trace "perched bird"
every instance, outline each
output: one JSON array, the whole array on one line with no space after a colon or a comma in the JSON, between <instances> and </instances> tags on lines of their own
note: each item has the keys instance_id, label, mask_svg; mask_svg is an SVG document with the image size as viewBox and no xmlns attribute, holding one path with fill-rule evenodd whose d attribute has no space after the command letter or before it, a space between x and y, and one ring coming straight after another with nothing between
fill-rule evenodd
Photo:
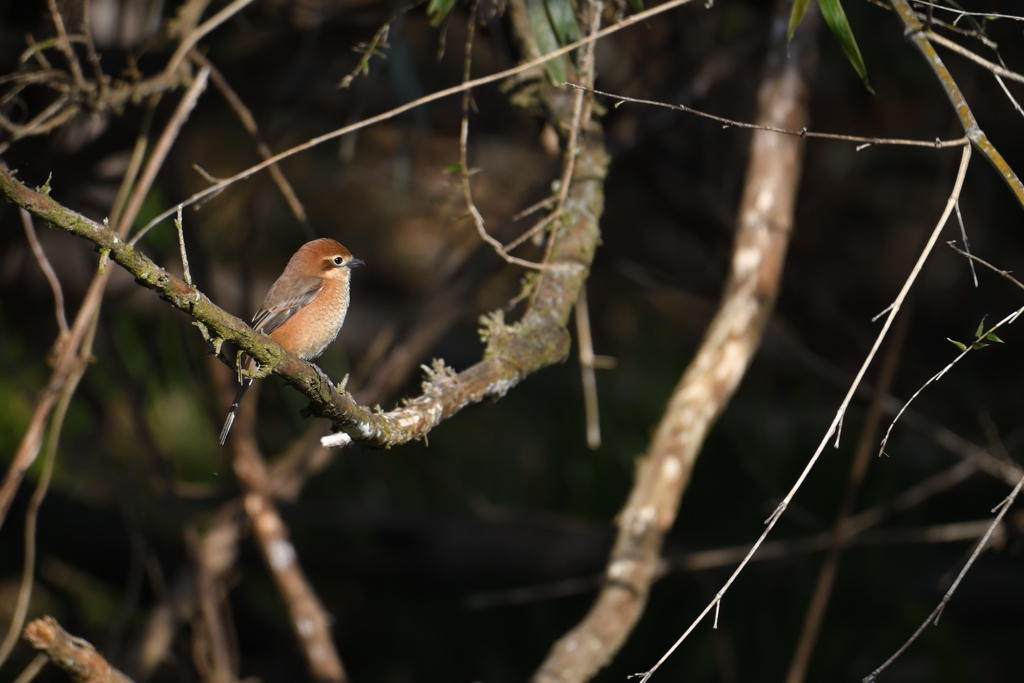
<instances>
[{"instance_id":1,"label":"perched bird","mask_svg":"<svg viewBox=\"0 0 1024 683\"><path fill-rule=\"evenodd\" d=\"M285 349L307 361L317 358L336 337L344 322L349 305L351 269L363 264L361 260L353 257L347 249L335 240L322 238L304 244L290 259L284 271L270 289L263 303L251 321L253 329L267 335ZM240 402L253 380L247 377L241 377L241 386L230 408L220 436L220 444L224 444L234 421ZM253 364L251 357L242 355L242 367L249 369Z\"/></svg>"}]
</instances>

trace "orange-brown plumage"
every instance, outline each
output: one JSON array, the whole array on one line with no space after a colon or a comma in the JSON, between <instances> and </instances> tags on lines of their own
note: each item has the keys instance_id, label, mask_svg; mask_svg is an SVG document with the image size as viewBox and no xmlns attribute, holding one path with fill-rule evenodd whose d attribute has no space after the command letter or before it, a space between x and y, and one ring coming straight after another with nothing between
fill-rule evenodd
<instances>
[{"instance_id":1,"label":"orange-brown plumage","mask_svg":"<svg viewBox=\"0 0 1024 683\"><path fill-rule=\"evenodd\" d=\"M332 239L322 238L304 244L290 259L283 273L272 286L252 322L254 330L265 334L290 352L307 361L317 358L336 337L344 322L350 299L349 286L352 268L363 264L361 260L354 258L344 246ZM224 444L231 427L240 402L252 380L245 377L231 407L221 434L220 443ZM251 367L253 361L247 357L243 362L245 368Z\"/></svg>"}]
</instances>

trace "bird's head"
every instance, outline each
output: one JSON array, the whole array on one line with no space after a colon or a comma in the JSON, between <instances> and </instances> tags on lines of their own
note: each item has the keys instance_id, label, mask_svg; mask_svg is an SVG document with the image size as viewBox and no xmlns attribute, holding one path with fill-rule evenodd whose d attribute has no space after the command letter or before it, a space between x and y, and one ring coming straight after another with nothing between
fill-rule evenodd
<instances>
[{"instance_id":1,"label":"bird's head","mask_svg":"<svg viewBox=\"0 0 1024 683\"><path fill-rule=\"evenodd\" d=\"M347 280L350 275L350 269L362 265L363 261L352 256L348 249L333 239L323 238L306 243L302 246L295 256L311 270L326 279L340 279Z\"/></svg>"}]
</instances>

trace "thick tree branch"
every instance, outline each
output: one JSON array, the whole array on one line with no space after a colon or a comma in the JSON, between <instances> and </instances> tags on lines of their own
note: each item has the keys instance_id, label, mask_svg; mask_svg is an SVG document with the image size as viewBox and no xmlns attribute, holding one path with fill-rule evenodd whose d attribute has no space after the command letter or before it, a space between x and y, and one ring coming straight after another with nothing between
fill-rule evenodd
<instances>
[{"instance_id":1,"label":"thick tree branch","mask_svg":"<svg viewBox=\"0 0 1024 683\"><path fill-rule=\"evenodd\" d=\"M645 458L639 464L633 489L616 522L620 530L605 569L605 583L587 616L557 642L532 679L535 683L575 683L589 680L618 653L643 612L652 582L657 578L663 538L674 523L680 501L705 438L733 394L755 353L776 298L793 221L793 211L802 163L803 139L758 130L752 139L750 160L738 217L731 270L721 304L695 356L674 391ZM806 24L790 45L788 59L784 31L773 39L767 70L758 95L757 124L799 129L807 123L807 74L814 62L814 31ZM785 1L778 11L788 13Z\"/></svg>"},{"instance_id":2,"label":"thick tree branch","mask_svg":"<svg viewBox=\"0 0 1024 683\"><path fill-rule=\"evenodd\" d=\"M232 462L237 477L243 488L243 506L251 522L254 535L266 565L288 609L292 628L305 657L312 679L322 683L342 683L348 679L330 634L330 617L314 591L300 565L297 554L273 498L267 469L254 437L254 430L250 429L238 435L232 442Z\"/></svg>"}]
</instances>

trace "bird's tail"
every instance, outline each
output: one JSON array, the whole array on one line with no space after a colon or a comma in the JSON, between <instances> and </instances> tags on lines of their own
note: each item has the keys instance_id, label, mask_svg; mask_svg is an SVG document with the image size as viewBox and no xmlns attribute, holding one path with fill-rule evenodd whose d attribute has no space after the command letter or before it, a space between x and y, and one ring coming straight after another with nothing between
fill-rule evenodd
<instances>
[{"instance_id":1,"label":"bird's tail","mask_svg":"<svg viewBox=\"0 0 1024 683\"><path fill-rule=\"evenodd\" d=\"M240 403L244 395L253 381L251 378L243 377L241 381L241 385L230 407L223 427L220 436L220 443L223 447L225 443L234 421L239 408Z\"/></svg>"}]
</instances>

